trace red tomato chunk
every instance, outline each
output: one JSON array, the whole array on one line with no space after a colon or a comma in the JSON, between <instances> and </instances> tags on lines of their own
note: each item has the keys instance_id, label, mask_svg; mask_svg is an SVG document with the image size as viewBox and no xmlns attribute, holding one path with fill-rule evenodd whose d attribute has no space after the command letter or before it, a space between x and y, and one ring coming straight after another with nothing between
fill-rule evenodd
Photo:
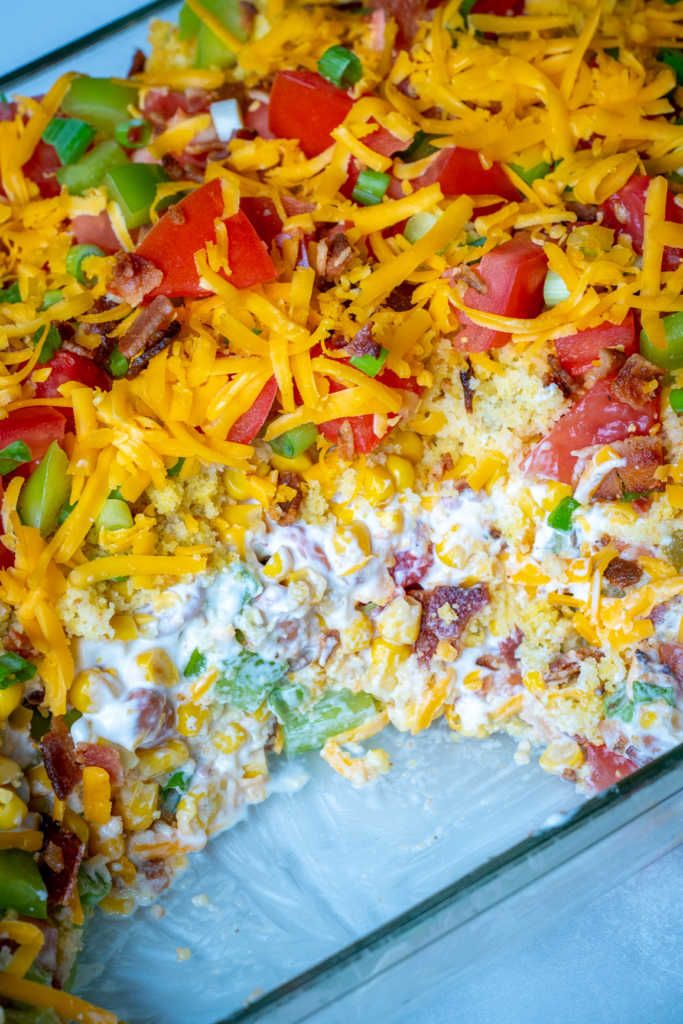
<instances>
[{"instance_id":1,"label":"red tomato chunk","mask_svg":"<svg viewBox=\"0 0 683 1024\"><path fill-rule=\"evenodd\" d=\"M604 225L617 231L627 233L631 238L634 250L639 254L643 252L645 205L648 189L652 179L644 175L633 175L623 188L609 197L602 205ZM683 249L665 247L661 266L666 270L673 270L678 266L683 258ZM683 209L676 202L670 191L667 196L665 212L666 220L679 224L683 222Z\"/></svg>"},{"instance_id":2,"label":"red tomato chunk","mask_svg":"<svg viewBox=\"0 0 683 1024\"><path fill-rule=\"evenodd\" d=\"M309 157L316 156L333 143L331 132L344 120L353 104L351 97L315 72L305 70L299 71L285 70L276 74L270 96L269 111L269 128L276 137L298 139L302 150Z\"/></svg>"},{"instance_id":3,"label":"red tomato chunk","mask_svg":"<svg viewBox=\"0 0 683 1024\"><path fill-rule=\"evenodd\" d=\"M24 441L30 450L33 459L41 459L53 441L62 442L66 427L66 417L59 411L49 407L29 407L13 410L6 419L0 421L0 450L17 441Z\"/></svg>"},{"instance_id":4,"label":"red tomato chunk","mask_svg":"<svg viewBox=\"0 0 683 1024\"><path fill-rule=\"evenodd\" d=\"M233 425L228 434L228 440L237 443L251 443L264 425L272 409L277 392L277 384L273 376L266 384L250 409L239 417Z\"/></svg>"},{"instance_id":5,"label":"red tomato chunk","mask_svg":"<svg viewBox=\"0 0 683 1024\"><path fill-rule=\"evenodd\" d=\"M556 339L555 344L558 359L563 369L573 376L581 376L600 360L601 353L607 349L620 349L627 357L639 350L633 313L629 312L624 320L619 324L608 322Z\"/></svg>"},{"instance_id":6,"label":"red tomato chunk","mask_svg":"<svg viewBox=\"0 0 683 1024\"><path fill-rule=\"evenodd\" d=\"M416 188L439 182L444 196L477 195L496 195L514 202L521 197L518 192L499 163L494 163L489 167L485 167L479 153L470 149L459 147L449 147L440 151L434 158L429 167L411 183Z\"/></svg>"},{"instance_id":7,"label":"red tomato chunk","mask_svg":"<svg viewBox=\"0 0 683 1024\"><path fill-rule=\"evenodd\" d=\"M586 761L590 769L590 781L593 788L599 792L611 786L621 779L629 775L639 767L637 763L626 757L615 752L604 746L597 746L587 742L584 747L586 756Z\"/></svg>"}]
</instances>

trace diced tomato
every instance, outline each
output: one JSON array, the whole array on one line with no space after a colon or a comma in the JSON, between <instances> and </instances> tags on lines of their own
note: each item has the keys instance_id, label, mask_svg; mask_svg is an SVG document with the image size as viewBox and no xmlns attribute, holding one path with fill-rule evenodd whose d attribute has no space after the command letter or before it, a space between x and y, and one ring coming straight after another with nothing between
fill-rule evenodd
<instances>
[{"instance_id":1,"label":"diced tomato","mask_svg":"<svg viewBox=\"0 0 683 1024\"><path fill-rule=\"evenodd\" d=\"M599 746L589 743L584 743L584 749L587 763L590 769L589 779L592 786L598 792L610 787L621 779L629 775L639 767L637 763L630 759L611 750L604 746Z\"/></svg>"},{"instance_id":2,"label":"diced tomato","mask_svg":"<svg viewBox=\"0 0 683 1024\"><path fill-rule=\"evenodd\" d=\"M250 443L258 434L264 425L272 409L277 392L277 384L273 376L266 384L249 410L240 416L233 425L228 434L228 440L237 443Z\"/></svg>"},{"instance_id":3,"label":"diced tomato","mask_svg":"<svg viewBox=\"0 0 683 1024\"><path fill-rule=\"evenodd\" d=\"M195 298L210 294L201 286L195 263L195 254L204 249L207 243L215 241L215 221L222 216L223 202L220 180L214 179L188 195L164 215L148 233L137 248L138 254L156 265L165 274L162 283L146 297L150 300L158 295ZM231 273L229 280L236 288L244 288L275 279L275 268L263 243L245 213L240 211L225 220L228 237L228 250Z\"/></svg>"},{"instance_id":4,"label":"diced tomato","mask_svg":"<svg viewBox=\"0 0 683 1024\"><path fill-rule=\"evenodd\" d=\"M108 391L111 387L111 381L107 373L94 363L94 361L78 354L62 349L57 352L47 365L51 368L50 376L44 381L36 384L35 391L36 397L41 398L55 397L59 395L59 386L67 382L74 381L81 383L91 388L97 388Z\"/></svg>"},{"instance_id":5,"label":"diced tomato","mask_svg":"<svg viewBox=\"0 0 683 1024\"><path fill-rule=\"evenodd\" d=\"M287 70L276 73L271 92L269 107L269 127L276 137L298 139L302 150L309 157L316 156L333 143L331 132L344 120L354 102L347 93L333 85L316 72L306 70L298 71Z\"/></svg>"},{"instance_id":6,"label":"diced tomato","mask_svg":"<svg viewBox=\"0 0 683 1024\"><path fill-rule=\"evenodd\" d=\"M14 565L15 558L14 553L9 550L1 541L0 543L0 569L6 569ZM0 477L0 504L1 506L4 494L4 489L2 480Z\"/></svg>"},{"instance_id":7,"label":"diced tomato","mask_svg":"<svg viewBox=\"0 0 683 1024\"><path fill-rule=\"evenodd\" d=\"M623 188L611 196L602 204L603 224L615 230L629 234L635 251L640 254L643 250L645 206L648 188L652 179L645 175L633 175ZM683 259L683 249L666 247L663 254L662 265L665 270L674 270ZM676 223L683 223L683 208L677 205L670 190L667 196L665 212L666 220Z\"/></svg>"},{"instance_id":8,"label":"diced tomato","mask_svg":"<svg viewBox=\"0 0 683 1024\"><path fill-rule=\"evenodd\" d=\"M66 418L59 410L48 407L28 407L14 410L8 417L0 421L0 451L17 440L24 441L30 450L33 459L41 459L53 441L62 442L66 427Z\"/></svg>"},{"instance_id":9,"label":"diced tomato","mask_svg":"<svg viewBox=\"0 0 683 1024\"><path fill-rule=\"evenodd\" d=\"M330 441L334 443L338 441L343 424L348 422L353 436L354 450L356 454L366 454L374 450L385 436L388 431L381 435L377 435L374 430L374 414L364 414L357 416L340 418L328 421L319 425L319 431ZM376 380L390 387L408 391L420 396L423 390L415 378L401 378L391 370L385 368L377 375ZM330 387L331 393L342 389L342 385L331 381Z\"/></svg>"},{"instance_id":10,"label":"diced tomato","mask_svg":"<svg viewBox=\"0 0 683 1024\"><path fill-rule=\"evenodd\" d=\"M282 222L277 212L274 204L269 198L251 197L245 196L240 201L240 208L246 215L261 239L269 246L277 235L282 231Z\"/></svg>"},{"instance_id":11,"label":"diced tomato","mask_svg":"<svg viewBox=\"0 0 683 1024\"><path fill-rule=\"evenodd\" d=\"M372 0L371 6L384 9L397 22L398 30L396 38L396 47L405 48L412 43L419 21L424 18L427 10L434 5L433 0Z\"/></svg>"},{"instance_id":12,"label":"diced tomato","mask_svg":"<svg viewBox=\"0 0 683 1024\"><path fill-rule=\"evenodd\" d=\"M106 254L112 254L120 250L121 246L113 230L108 213L104 211L96 215L79 215L71 221L70 229L77 244L97 245Z\"/></svg>"},{"instance_id":13,"label":"diced tomato","mask_svg":"<svg viewBox=\"0 0 683 1024\"><path fill-rule=\"evenodd\" d=\"M55 176L57 170L61 167L61 163L54 147L40 140L36 146L32 155L23 168L24 175L35 183L38 187L42 197L47 198L54 197L60 194L61 187Z\"/></svg>"},{"instance_id":14,"label":"diced tomato","mask_svg":"<svg viewBox=\"0 0 683 1024\"><path fill-rule=\"evenodd\" d=\"M628 437L646 435L659 419L659 396L653 397L644 408L637 409L612 397L611 392L612 378L602 378L561 417L546 437L537 444L525 461L523 468L526 473L571 484L577 460L576 451L594 445L602 445L623 440Z\"/></svg>"},{"instance_id":15,"label":"diced tomato","mask_svg":"<svg viewBox=\"0 0 683 1024\"><path fill-rule=\"evenodd\" d=\"M438 181L445 196L477 195L496 195L512 201L519 199L520 195L508 177L500 164L495 162L488 168L483 165L479 153L473 150L461 147L447 147L438 153L425 171L418 177L412 180L413 187L420 188Z\"/></svg>"},{"instance_id":16,"label":"diced tomato","mask_svg":"<svg viewBox=\"0 0 683 1024\"><path fill-rule=\"evenodd\" d=\"M487 14L499 16L517 16L522 14L524 10L524 0L477 0L471 10L472 14Z\"/></svg>"},{"instance_id":17,"label":"diced tomato","mask_svg":"<svg viewBox=\"0 0 683 1024\"><path fill-rule=\"evenodd\" d=\"M628 356L638 351L638 345L634 315L630 311L620 325L608 322L556 339L555 344L558 359L562 368L573 376L581 376L598 361L603 350L617 348Z\"/></svg>"},{"instance_id":18,"label":"diced tomato","mask_svg":"<svg viewBox=\"0 0 683 1024\"><path fill-rule=\"evenodd\" d=\"M153 88L146 91L143 104L143 113L149 117L156 118L165 121L169 121L178 113L189 115L194 115L208 110L211 102L211 94L205 91L197 89L187 92L162 88Z\"/></svg>"},{"instance_id":19,"label":"diced tomato","mask_svg":"<svg viewBox=\"0 0 683 1024\"><path fill-rule=\"evenodd\" d=\"M516 237L496 248L484 256L477 267L477 272L486 287L486 293L482 294L471 287L466 288L464 298L465 304L473 308L509 317L529 319L534 318L541 312L543 304L543 288L547 267L547 258L543 249L524 237ZM486 351L506 344L510 338L510 334L474 324L466 315L461 313L459 318L464 330L456 337L456 344L462 350L472 352Z\"/></svg>"}]
</instances>

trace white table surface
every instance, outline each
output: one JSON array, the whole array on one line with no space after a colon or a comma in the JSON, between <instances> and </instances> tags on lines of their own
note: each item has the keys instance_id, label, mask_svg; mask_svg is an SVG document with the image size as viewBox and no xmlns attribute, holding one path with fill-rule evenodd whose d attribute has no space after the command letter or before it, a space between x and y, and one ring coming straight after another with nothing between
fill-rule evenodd
<instances>
[{"instance_id":1,"label":"white table surface","mask_svg":"<svg viewBox=\"0 0 683 1024\"><path fill-rule=\"evenodd\" d=\"M543 929L531 935L521 935L513 948L490 958L460 983L457 991L435 989L428 1005L410 1008L406 1017L399 1011L380 1024L578 1024L679 1024L683 1019L683 972L680 965L683 942L683 847L677 847L583 909L575 918L566 915L557 921L551 917ZM3 28L0 43L0 73L12 70L25 62L140 6L139 0L116 0L103 4L87 0L23 0L2 0ZM122 54L121 68L127 67L128 54Z\"/></svg>"}]
</instances>

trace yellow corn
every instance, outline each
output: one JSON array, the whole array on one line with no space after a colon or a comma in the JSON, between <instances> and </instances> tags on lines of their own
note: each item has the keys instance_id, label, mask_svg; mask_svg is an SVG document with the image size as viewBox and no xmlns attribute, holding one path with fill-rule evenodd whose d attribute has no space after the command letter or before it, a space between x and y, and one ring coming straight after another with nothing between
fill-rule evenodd
<instances>
[{"instance_id":1,"label":"yellow corn","mask_svg":"<svg viewBox=\"0 0 683 1024\"><path fill-rule=\"evenodd\" d=\"M111 787L109 775L106 770L98 766L86 766L83 770L83 807L85 819L94 824L102 825L107 824L111 816Z\"/></svg>"},{"instance_id":2,"label":"yellow corn","mask_svg":"<svg viewBox=\"0 0 683 1024\"><path fill-rule=\"evenodd\" d=\"M13 782L21 776L21 770L18 764L14 761L7 757L0 756L0 785Z\"/></svg>"},{"instance_id":3,"label":"yellow corn","mask_svg":"<svg viewBox=\"0 0 683 1024\"><path fill-rule=\"evenodd\" d=\"M349 547L355 543L363 556L369 556L372 552L372 544L369 530L365 524L357 521L353 521L344 529L335 534L333 541L333 545L336 552L341 555L345 554Z\"/></svg>"},{"instance_id":4,"label":"yellow corn","mask_svg":"<svg viewBox=\"0 0 683 1024\"><path fill-rule=\"evenodd\" d=\"M232 754L242 746L248 738L248 732L240 725L234 722L229 724L226 731L218 734L213 737L213 744L221 753L228 754Z\"/></svg>"},{"instance_id":5,"label":"yellow corn","mask_svg":"<svg viewBox=\"0 0 683 1024\"><path fill-rule=\"evenodd\" d=\"M374 675L382 685L392 689L396 682L396 676L399 668L409 657L412 651L412 647L405 645L397 645L379 638L372 642L371 651L371 662Z\"/></svg>"},{"instance_id":6,"label":"yellow corn","mask_svg":"<svg viewBox=\"0 0 683 1024\"><path fill-rule=\"evenodd\" d=\"M414 431L396 431L392 436L392 440L404 457L415 463L419 462L423 456L424 448L424 444L420 436Z\"/></svg>"},{"instance_id":7,"label":"yellow corn","mask_svg":"<svg viewBox=\"0 0 683 1024\"><path fill-rule=\"evenodd\" d=\"M396 491L393 479L388 470L383 467L375 465L376 466L367 466L358 472L358 479L356 494L363 497L373 506L381 506L390 500Z\"/></svg>"},{"instance_id":8,"label":"yellow corn","mask_svg":"<svg viewBox=\"0 0 683 1024\"><path fill-rule=\"evenodd\" d=\"M447 661L452 661L458 656L458 650L456 646L448 640L443 639L438 641L435 653L438 658Z\"/></svg>"},{"instance_id":9,"label":"yellow corn","mask_svg":"<svg viewBox=\"0 0 683 1024\"><path fill-rule=\"evenodd\" d=\"M133 640L138 637L139 633L136 621L132 615L122 613L113 615L110 623L114 631L116 640L127 641Z\"/></svg>"},{"instance_id":10,"label":"yellow corn","mask_svg":"<svg viewBox=\"0 0 683 1024\"><path fill-rule=\"evenodd\" d=\"M480 689L482 685L482 677L480 669L476 669L466 674L464 678L462 684L465 688L472 691L476 691Z\"/></svg>"},{"instance_id":11,"label":"yellow corn","mask_svg":"<svg viewBox=\"0 0 683 1024\"><path fill-rule=\"evenodd\" d=\"M666 488L666 496L673 509L679 510L683 510L683 484L669 484Z\"/></svg>"},{"instance_id":12,"label":"yellow corn","mask_svg":"<svg viewBox=\"0 0 683 1024\"><path fill-rule=\"evenodd\" d=\"M639 723L642 729L649 729L657 723L658 715L655 710L642 709L639 716Z\"/></svg>"},{"instance_id":13,"label":"yellow corn","mask_svg":"<svg viewBox=\"0 0 683 1024\"><path fill-rule=\"evenodd\" d=\"M351 652L357 652L369 646L373 636L373 625L367 617L359 612L354 617L346 627L340 632L340 638L344 647Z\"/></svg>"},{"instance_id":14,"label":"yellow corn","mask_svg":"<svg viewBox=\"0 0 683 1024\"><path fill-rule=\"evenodd\" d=\"M257 751L251 761L245 764L242 773L242 778L247 779L257 778L267 774L267 765L264 751Z\"/></svg>"},{"instance_id":15,"label":"yellow corn","mask_svg":"<svg viewBox=\"0 0 683 1024\"><path fill-rule=\"evenodd\" d=\"M313 464L311 458L305 452L293 458L287 458L280 455L272 454L270 460L273 467L282 473L291 472L299 474L303 474L310 469Z\"/></svg>"},{"instance_id":16,"label":"yellow corn","mask_svg":"<svg viewBox=\"0 0 683 1024\"><path fill-rule=\"evenodd\" d=\"M23 696L23 686L19 683L0 690L0 721L6 720L20 704Z\"/></svg>"},{"instance_id":17,"label":"yellow corn","mask_svg":"<svg viewBox=\"0 0 683 1024\"><path fill-rule=\"evenodd\" d=\"M544 680L542 674L537 671L531 671L526 673L523 679L523 683L526 689L531 693L535 695L540 695L545 692L546 689Z\"/></svg>"},{"instance_id":18,"label":"yellow corn","mask_svg":"<svg viewBox=\"0 0 683 1024\"><path fill-rule=\"evenodd\" d=\"M379 636L391 643L413 645L416 641L419 633L421 618L421 605L413 599L405 597L398 597L383 609L377 618L376 623Z\"/></svg>"},{"instance_id":19,"label":"yellow corn","mask_svg":"<svg viewBox=\"0 0 683 1024\"><path fill-rule=\"evenodd\" d=\"M45 768L43 764L32 767L28 770L26 774L32 796L46 796L52 793L52 787Z\"/></svg>"},{"instance_id":20,"label":"yellow corn","mask_svg":"<svg viewBox=\"0 0 683 1024\"><path fill-rule=\"evenodd\" d=\"M396 455L388 455L386 463L387 468L394 482L395 486L398 491L407 490L414 488L415 482L415 469L412 462L404 457Z\"/></svg>"},{"instance_id":21,"label":"yellow corn","mask_svg":"<svg viewBox=\"0 0 683 1024\"><path fill-rule=\"evenodd\" d=\"M292 560L288 551L284 548L283 550L274 552L263 567L263 573L269 578L275 580L280 580L292 569Z\"/></svg>"},{"instance_id":22,"label":"yellow corn","mask_svg":"<svg viewBox=\"0 0 683 1024\"><path fill-rule=\"evenodd\" d=\"M125 842L122 834L108 834L109 829L102 835L103 827L93 824L90 829L89 852L93 855L100 854L106 857L108 861L113 861L118 859L124 855L125 849Z\"/></svg>"},{"instance_id":23,"label":"yellow corn","mask_svg":"<svg viewBox=\"0 0 683 1024\"><path fill-rule=\"evenodd\" d=\"M138 771L142 780L147 781L156 777L173 771L188 760L189 754L187 746L181 740L172 740L154 749L138 751Z\"/></svg>"},{"instance_id":24,"label":"yellow corn","mask_svg":"<svg viewBox=\"0 0 683 1024\"><path fill-rule=\"evenodd\" d=\"M170 687L178 683L179 675L177 668L167 653L163 648L153 648L138 655L136 661L144 672L147 680L158 685Z\"/></svg>"},{"instance_id":25,"label":"yellow corn","mask_svg":"<svg viewBox=\"0 0 683 1024\"><path fill-rule=\"evenodd\" d=\"M241 504L224 508L223 513L223 517L228 524L234 526L252 527L258 519L260 514L260 510L258 506L254 504Z\"/></svg>"},{"instance_id":26,"label":"yellow corn","mask_svg":"<svg viewBox=\"0 0 683 1024\"><path fill-rule=\"evenodd\" d=\"M88 669L78 673L72 684L69 693L70 701L75 708L83 714L100 711L112 695L116 695L120 688L117 678L113 672L102 669Z\"/></svg>"},{"instance_id":27,"label":"yellow corn","mask_svg":"<svg viewBox=\"0 0 683 1024\"><path fill-rule=\"evenodd\" d=\"M572 739L564 739L551 742L539 757L539 763L544 770L552 774L560 774L567 769L575 769L580 767L585 759L584 753L578 743Z\"/></svg>"},{"instance_id":28,"label":"yellow corn","mask_svg":"<svg viewBox=\"0 0 683 1024\"><path fill-rule=\"evenodd\" d=\"M121 788L119 799L121 817L127 830L132 831L141 831L150 827L156 817L159 797L159 787L154 783L130 781Z\"/></svg>"},{"instance_id":29,"label":"yellow corn","mask_svg":"<svg viewBox=\"0 0 683 1024\"><path fill-rule=\"evenodd\" d=\"M211 716L208 708L189 702L180 705L177 712L177 730L182 736L190 737L198 735Z\"/></svg>"},{"instance_id":30,"label":"yellow corn","mask_svg":"<svg viewBox=\"0 0 683 1024\"><path fill-rule=\"evenodd\" d=\"M0 787L0 830L8 830L18 827L28 812L27 806L21 798L12 790L5 787Z\"/></svg>"},{"instance_id":31,"label":"yellow corn","mask_svg":"<svg viewBox=\"0 0 683 1024\"><path fill-rule=\"evenodd\" d=\"M89 842L90 830L88 825L81 816L67 807L64 814L64 825L79 838L86 846Z\"/></svg>"},{"instance_id":32,"label":"yellow corn","mask_svg":"<svg viewBox=\"0 0 683 1024\"><path fill-rule=\"evenodd\" d=\"M111 864L111 871L112 875L121 880L125 886L131 886L135 880L137 875L137 871L131 860L126 855L115 862Z\"/></svg>"},{"instance_id":33,"label":"yellow corn","mask_svg":"<svg viewBox=\"0 0 683 1024\"><path fill-rule=\"evenodd\" d=\"M132 914L135 908L135 900L133 896L110 893L101 901L99 905L106 913L126 916Z\"/></svg>"},{"instance_id":34,"label":"yellow corn","mask_svg":"<svg viewBox=\"0 0 683 1024\"><path fill-rule=\"evenodd\" d=\"M507 460L503 454L498 452L492 452L485 455L466 476L467 483L473 491L478 491L489 486L505 472L507 468Z\"/></svg>"}]
</instances>

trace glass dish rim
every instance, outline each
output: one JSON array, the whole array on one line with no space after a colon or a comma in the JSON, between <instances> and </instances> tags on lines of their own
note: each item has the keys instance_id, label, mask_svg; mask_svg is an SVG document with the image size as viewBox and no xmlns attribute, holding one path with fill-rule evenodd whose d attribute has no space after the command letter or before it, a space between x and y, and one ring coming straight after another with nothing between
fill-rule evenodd
<instances>
[{"instance_id":1,"label":"glass dish rim","mask_svg":"<svg viewBox=\"0 0 683 1024\"><path fill-rule=\"evenodd\" d=\"M424 899L260 996L248 1005L235 1010L214 1024L231 1024L255 1020L262 1014L275 1008L290 996L320 981L365 952L379 949L392 940L398 940L419 922L452 905L495 877L498 873L537 855L610 810L627 802L630 796L645 789L659 778L670 775L683 765L683 742L602 792L586 800L556 824L542 827L527 837L488 859ZM76 56L124 31L176 6L180 0L152 0L50 51L0 75L0 89L18 87L23 80L46 71L72 56ZM675 793L683 792L683 774Z\"/></svg>"}]
</instances>

